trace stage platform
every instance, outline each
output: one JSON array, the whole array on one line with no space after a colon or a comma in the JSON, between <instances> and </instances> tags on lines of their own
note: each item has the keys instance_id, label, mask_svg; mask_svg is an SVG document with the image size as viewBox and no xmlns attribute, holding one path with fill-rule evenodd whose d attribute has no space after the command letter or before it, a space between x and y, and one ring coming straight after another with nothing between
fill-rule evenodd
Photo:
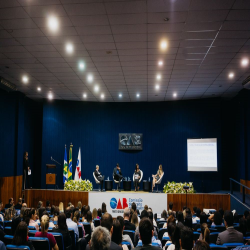
<instances>
[{"instance_id":1,"label":"stage platform","mask_svg":"<svg viewBox=\"0 0 250 250\"><path fill-rule=\"evenodd\" d=\"M64 208L66 208L69 201L76 207L78 201L81 201L83 205L90 205L94 198L96 208L100 208L102 203L104 201L111 210L112 208L110 207L111 199L114 197L117 202L121 201L121 206L123 206L123 201L124 203L126 198L129 203L129 199L137 199L139 202L139 199L144 200L141 202L142 208L146 203L149 207L153 207L158 204L167 209L169 202L173 202L175 211L182 210L182 207L186 205L186 194L175 194L155 193L139 191L140 192L128 191L120 191L122 192L114 191L99 192L97 191L84 192L78 191L53 190L45 189L30 189L25 191L25 199L27 203L28 207L37 207L38 201L43 201L45 206L46 200L49 200L52 205L58 206L60 202L64 202ZM198 193L194 194L187 194L187 206L192 209L195 205L196 206L202 209L205 208L212 208L217 209L222 208L225 210L230 210L230 195L223 193ZM157 213L161 213L163 211L153 211ZM91 207L92 210L95 207ZM116 204L120 206L120 204Z\"/></svg>"}]
</instances>

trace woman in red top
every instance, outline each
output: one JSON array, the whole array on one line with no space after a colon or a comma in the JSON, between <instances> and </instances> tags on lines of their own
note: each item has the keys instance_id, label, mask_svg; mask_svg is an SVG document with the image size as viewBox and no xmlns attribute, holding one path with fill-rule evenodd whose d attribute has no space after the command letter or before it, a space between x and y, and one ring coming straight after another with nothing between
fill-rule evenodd
<instances>
[{"instance_id":1,"label":"woman in red top","mask_svg":"<svg viewBox=\"0 0 250 250\"><path fill-rule=\"evenodd\" d=\"M48 238L50 245L51 249L55 250L59 250L58 246L55 239L53 235L48 233L49 223L49 217L47 215L43 215L41 218L41 232L37 232L35 233L35 237L44 237Z\"/></svg>"}]
</instances>

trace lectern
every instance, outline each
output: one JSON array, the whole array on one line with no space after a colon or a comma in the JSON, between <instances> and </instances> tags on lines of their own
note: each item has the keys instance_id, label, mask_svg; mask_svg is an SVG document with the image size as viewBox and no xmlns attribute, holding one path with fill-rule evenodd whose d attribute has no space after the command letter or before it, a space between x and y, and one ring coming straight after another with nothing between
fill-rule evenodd
<instances>
[{"instance_id":1,"label":"lectern","mask_svg":"<svg viewBox=\"0 0 250 250\"><path fill-rule=\"evenodd\" d=\"M47 185L55 185L56 188L56 174L54 173L49 173L53 168L55 172L56 166L57 165L51 164L46 164L47 171L46 176L46 188L47 190Z\"/></svg>"}]
</instances>

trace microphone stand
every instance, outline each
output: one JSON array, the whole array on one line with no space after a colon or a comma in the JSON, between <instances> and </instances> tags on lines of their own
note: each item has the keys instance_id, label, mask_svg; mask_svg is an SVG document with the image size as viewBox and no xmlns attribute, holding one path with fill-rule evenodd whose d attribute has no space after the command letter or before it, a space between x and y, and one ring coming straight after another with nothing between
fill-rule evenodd
<instances>
[{"instance_id":1,"label":"microphone stand","mask_svg":"<svg viewBox=\"0 0 250 250\"><path fill-rule=\"evenodd\" d=\"M52 158L52 157L51 155L51 160L55 162L59 165L61 165L59 162Z\"/></svg>"}]
</instances>

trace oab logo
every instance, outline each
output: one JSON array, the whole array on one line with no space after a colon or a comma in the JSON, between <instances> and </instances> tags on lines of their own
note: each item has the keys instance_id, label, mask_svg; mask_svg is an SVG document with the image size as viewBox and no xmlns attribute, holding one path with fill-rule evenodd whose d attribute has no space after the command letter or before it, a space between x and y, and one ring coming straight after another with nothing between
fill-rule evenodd
<instances>
[{"instance_id":1,"label":"oab logo","mask_svg":"<svg viewBox=\"0 0 250 250\"><path fill-rule=\"evenodd\" d=\"M110 207L113 209L123 209L127 207L128 207L127 200L126 198L119 199L117 203L117 199L115 198L111 198L110 203ZM121 201L122 199L122 203Z\"/></svg>"}]
</instances>

